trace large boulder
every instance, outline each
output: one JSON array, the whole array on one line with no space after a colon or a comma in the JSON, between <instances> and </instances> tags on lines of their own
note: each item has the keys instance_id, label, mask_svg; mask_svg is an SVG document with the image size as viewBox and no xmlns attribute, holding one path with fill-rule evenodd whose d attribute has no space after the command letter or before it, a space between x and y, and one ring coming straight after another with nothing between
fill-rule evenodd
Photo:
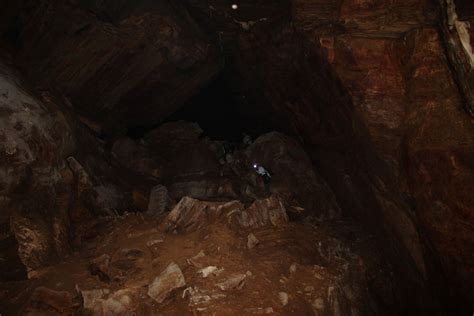
<instances>
[{"instance_id":1,"label":"large boulder","mask_svg":"<svg viewBox=\"0 0 474 316\"><path fill-rule=\"evenodd\" d=\"M329 187L313 166L311 160L303 149L294 139L281 133L273 132L261 136L250 146L242 153L237 155L234 165L236 169L246 177L251 178L255 176L252 166L255 163L262 165L272 173L272 177L270 185L270 191L275 194L281 196L283 200L291 206L301 207L313 214L332 217L339 214L340 210L334 195Z\"/></svg>"},{"instance_id":2,"label":"large boulder","mask_svg":"<svg viewBox=\"0 0 474 316\"><path fill-rule=\"evenodd\" d=\"M279 226L288 222L289 218L285 207L280 199L274 196L264 199L255 201L251 206L244 210L237 209L231 212L227 213L229 223L233 225L239 224L237 227L251 228L255 228L269 226Z\"/></svg>"},{"instance_id":3,"label":"large boulder","mask_svg":"<svg viewBox=\"0 0 474 316\"><path fill-rule=\"evenodd\" d=\"M18 242L19 255L24 264L31 270L39 267L55 256L68 252L70 236L68 212L71 200L71 192L74 186L74 177L65 160L74 148L73 129L70 122L63 113L59 111L59 106L54 99L43 93L42 101L32 93L11 66L0 61L0 225L8 230L0 235L1 239L14 235Z\"/></svg>"},{"instance_id":4,"label":"large boulder","mask_svg":"<svg viewBox=\"0 0 474 316\"><path fill-rule=\"evenodd\" d=\"M207 143L201 140L203 131L198 124L184 121L164 123L158 128L151 131L144 137L145 143L154 160L159 162L163 167L163 172L162 177L171 183L174 177L193 176L201 176L210 173L217 173L220 166L215 156L208 147Z\"/></svg>"},{"instance_id":5,"label":"large boulder","mask_svg":"<svg viewBox=\"0 0 474 316\"><path fill-rule=\"evenodd\" d=\"M181 200L168 215L165 220L164 225L166 231L175 231L181 233L197 230L208 225L213 221L220 219L224 215L235 212L239 212L244 209L244 205L238 201L222 202L214 202L202 201L188 197L181 198Z\"/></svg>"}]
</instances>

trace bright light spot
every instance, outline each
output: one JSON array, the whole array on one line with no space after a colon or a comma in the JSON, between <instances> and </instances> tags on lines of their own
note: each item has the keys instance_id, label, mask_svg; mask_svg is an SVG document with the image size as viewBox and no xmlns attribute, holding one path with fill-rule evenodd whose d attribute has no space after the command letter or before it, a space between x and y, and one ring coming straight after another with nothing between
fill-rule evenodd
<instances>
[{"instance_id":1,"label":"bright light spot","mask_svg":"<svg viewBox=\"0 0 474 316\"><path fill-rule=\"evenodd\" d=\"M238 9L238 5L236 4L232 4L232 8L233 10L237 10Z\"/></svg>"}]
</instances>

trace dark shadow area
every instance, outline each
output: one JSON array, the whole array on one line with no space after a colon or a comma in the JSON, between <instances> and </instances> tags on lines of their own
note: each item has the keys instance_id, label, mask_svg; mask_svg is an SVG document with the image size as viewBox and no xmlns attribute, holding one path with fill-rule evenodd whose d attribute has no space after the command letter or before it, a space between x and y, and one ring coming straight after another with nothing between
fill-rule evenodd
<instances>
[{"instance_id":1,"label":"dark shadow area","mask_svg":"<svg viewBox=\"0 0 474 316\"><path fill-rule=\"evenodd\" d=\"M204 132L204 135L215 140L225 140L234 142L238 142L242 139L242 135L245 133L255 138L262 134L274 130L273 126L269 122L270 118L266 119L256 114L258 111L258 105L253 100L256 98L249 96L243 92L241 87L236 84L231 84L224 74L220 74L214 80L204 87L192 98L187 102L177 111L167 118L164 122L180 121L180 120L198 123ZM127 136L136 139L143 137L148 131L160 125L151 128L143 126L139 126L129 129Z\"/></svg>"},{"instance_id":2,"label":"dark shadow area","mask_svg":"<svg viewBox=\"0 0 474 316\"><path fill-rule=\"evenodd\" d=\"M183 120L198 123L205 133L205 135L213 139L237 141L241 139L242 133L247 132L246 124L251 123L246 119L245 115L238 110L241 100L238 99L246 97L232 90L227 83L223 75L220 75L190 100L179 110L169 117L166 121L174 121Z\"/></svg>"}]
</instances>

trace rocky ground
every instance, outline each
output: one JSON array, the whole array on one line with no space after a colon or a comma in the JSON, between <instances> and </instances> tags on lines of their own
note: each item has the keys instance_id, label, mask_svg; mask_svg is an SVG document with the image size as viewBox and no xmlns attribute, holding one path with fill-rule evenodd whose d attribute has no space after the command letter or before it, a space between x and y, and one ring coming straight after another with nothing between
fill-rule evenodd
<instances>
[{"instance_id":1,"label":"rocky ground","mask_svg":"<svg viewBox=\"0 0 474 316\"><path fill-rule=\"evenodd\" d=\"M66 227L72 248L55 257L45 247L49 240L27 225L17 225L20 254L28 260L26 281L11 280L0 284L0 314L5 315L234 315L238 314L355 315L379 314L396 311L392 273L375 244L375 240L354 223L354 219L343 219L334 195L299 143L283 133L273 132L262 135L246 144L211 140L195 122L170 122L149 131L139 139L123 137L104 145L104 156L108 156L126 185L122 187L105 183L97 184L90 167L72 156L67 158L68 166L77 179L79 202L71 211L71 225ZM272 172L271 184L267 188L253 169L254 162L262 165ZM50 254L50 261L39 260ZM235 150L226 151L230 144Z\"/></svg>"},{"instance_id":2,"label":"rocky ground","mask_svg":"<svg viewBox=\"0 0 474 316\"><path fill-rule=\"evenodd\" d=\"M105 217L86 223L82 226L81 247L61 263L35 272L29 281L5 283L1 285L0 298L3 315L159 315L255 315L264 314L287 315L360 315L379 314L392 303L389 268L382 263L372 237L362 232L360 228L341 219L323 220L314 217L288 221L288 216L302 218L293 211L287 211L278 198L272 197L259 201L247 208L239 202L204 202L185 197L171 212L158 217L147 217L141 214L128 213L121 216Z\"/></svg>"}]
</instances>

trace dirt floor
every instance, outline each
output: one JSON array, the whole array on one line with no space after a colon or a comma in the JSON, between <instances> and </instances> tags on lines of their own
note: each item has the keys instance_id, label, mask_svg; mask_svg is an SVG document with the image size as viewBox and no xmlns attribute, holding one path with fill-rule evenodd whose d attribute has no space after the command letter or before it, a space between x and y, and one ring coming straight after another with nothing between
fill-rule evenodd
<instances>
[{"instance_id":1,"label":"dirt floor","mask_svg":"<svg viewBox=\"0 0 474 316\"><path fill-rule=\"evenodd\" d=\"M357 227L342 220L322 221L312 218L290 222L277 227L271 226L261 228L243 229L230 228L226 221L216 221L196 231L184 234L166 233L162 226L163 218L147 218L140 214L127 214L122 216L102 218L83 226L83 237L81 249L75 252L63 262L35 273L29 281L0 284L0 312L1 316L22 314L31 315L253 315L264 314L287 315L365 315L381 312L380 302L375 302L370 292L381 292L377 288L380 278L390 274L389 269L380 262L373 239ZM161 304L147 295L149 285L173 262L178 265L184 276L186 285L172 291ZM88 290L107 289L107 295L85 299ZM251 232L259 242L251 250L248 245L248 237ZM205 278L197 271L207 267L212 273ZM229 288L221 289L222 282L237 279L236 283L226 282ZM101 265L101 259L107 258L106 263Z\"/></svg>"}]
</instances>

